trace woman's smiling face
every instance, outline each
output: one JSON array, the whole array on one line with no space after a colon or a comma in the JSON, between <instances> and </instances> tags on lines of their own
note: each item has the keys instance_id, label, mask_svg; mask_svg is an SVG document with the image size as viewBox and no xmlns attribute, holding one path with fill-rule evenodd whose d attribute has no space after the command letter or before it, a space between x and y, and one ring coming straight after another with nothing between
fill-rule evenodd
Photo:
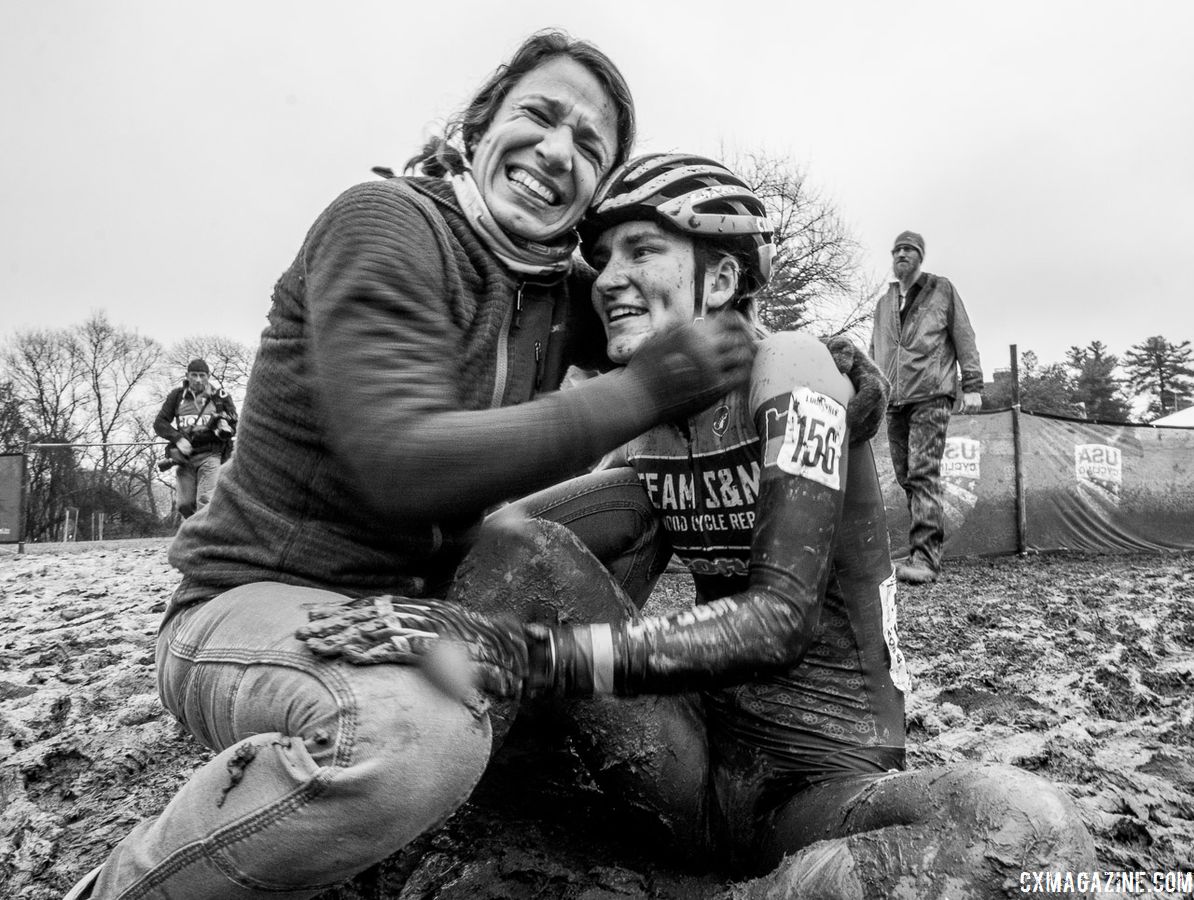
<instances>
[{"instance_id":1,"label":"woman's smiling face","mask_svg":"<svg viewBox=\"0 0 1194 900\"><path fill-rule=\"evenodd\" d=\"M557 238L575 226L589 204L601 179L608 173L617 152L617 124L614 104L594 74L569 56L555 56L523 76L507 94L474 151L471 171L495 221L508 233L530 240L544 242Z\"/></svg>"},{"instance_id":2,"label":"woman's smiling face","mask_svg":"<svg viewBox=\"0 0 1194 900\"><path fill-rule=\"evenodd\" d=\"M662 333L692 321L695 313L694 268L694 245L692 240L664 229L652 221L630 221L609 228L598 237L592 258L599 272L592 291L593 306L605 327L607 338L607 354L614 363L625 364L643 342L653 334Z\"/></svg>"}]
</instances>

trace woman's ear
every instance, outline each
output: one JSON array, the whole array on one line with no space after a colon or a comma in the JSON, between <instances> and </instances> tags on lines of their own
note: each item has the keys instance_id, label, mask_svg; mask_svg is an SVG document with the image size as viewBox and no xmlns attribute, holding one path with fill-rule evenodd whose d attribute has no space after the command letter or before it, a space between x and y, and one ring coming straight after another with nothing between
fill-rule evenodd
<instances>
[{"instance_id":1,"label":"woman's ear","mask_svg":"<svg viewBox=\"0 0 1194 900\"><path fill-rule=\"evenodd\" d=\"M734 257L729 255L722 255L715 266L707 268L706 273L705 296L705 305L708 310L720 309L730 303L733 299L737 290L740 276L740 265Z\"/></svg>"}]
</instances>

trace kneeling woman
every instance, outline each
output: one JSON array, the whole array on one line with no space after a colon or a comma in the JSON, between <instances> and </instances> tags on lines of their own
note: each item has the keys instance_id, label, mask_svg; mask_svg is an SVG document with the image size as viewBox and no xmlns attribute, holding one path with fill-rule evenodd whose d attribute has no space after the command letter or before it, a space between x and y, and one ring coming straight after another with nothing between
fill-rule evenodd
<instances>
[{"instance_id":1,"label":"kneeling woman","mask_svg":"<svg viewBox=\"0 0 1194 900\"><path fill-rule=\"evenodd\" d=\"M1023 870L1090 869L1095 865L1092 843L1071 801L1045 780L1010 767L969 765L905 771L904 696L910 681L896 641L894 591L884 507L869 443L851 441L853 389L820 341L783 332L762 338L750 382L693 415L655 427L617 452L626 472L589 476L532 496L496 519L464 568L479 589L456 595L475 609L486 582L517 604L546 582L558 596L544 600L579 621L613 620L600 625L516 625L446 606L397 604L387 621L466 637L491 669L497 660L530 694L659 696L571 705L571 712L605 784L665 827L679 845L699 855L721 854L738 874L766 874L746 890L766 897L1001 897ZM662 335L698 319L751 315L750 296L768 280L774 248L762 202L726 168L701 156L651 155L628 162L599 194L582 231L584 253L598 272L592 299L607 331L607 354L623 365ZM694 575L697 608L666 617L644 618L572 532L533 516L555 518L589 539L581 502L598 518L610 498L638 492L653 509L675 553ZM505 564L509 578L492 577Z\"/></svg>"}]
</instances>

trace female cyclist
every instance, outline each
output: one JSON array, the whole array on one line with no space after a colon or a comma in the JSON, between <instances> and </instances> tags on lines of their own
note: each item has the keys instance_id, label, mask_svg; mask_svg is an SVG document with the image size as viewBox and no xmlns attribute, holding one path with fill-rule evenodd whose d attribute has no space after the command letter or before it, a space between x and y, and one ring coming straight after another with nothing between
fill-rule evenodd
<instances>
[{"instance_id":1,"label":"female cyclist","mask_svg":"<svg viewBox=\"0 0 1194 900\"><path fill-rule=\"evenodd\" d=\"M635 700L595 700L568 706L594 769L607 786L664 827L679 847L699 857L721 856L735 874L763 875L742 890L757 897L882 898L1000 897L1017 888L1023 870L1092 870L1093 845L1070 800L1046 780L1011 767L967 765L905 771L904 697L910 679L896 640L895 600L884 507L869 443L851 441L850 386L821 342L788 332L762 338L749 382L691 413L657 425L614 454L623 466L539 493L500 513L461 570L462 600L493 610L529 611L556 624L519 625L500 615L483 617L455 606L393 600L363 603L352 618L318 618L302 633L314 650L367 661L436 659L439 646L431 632L464 639L492 690L564 697L663 695ZM715 161L688 155L652 155L630 161L609 180L582 226L583 252L598 272L592 301L606 328L608 357L623 366L678 329L751 319L751 295L768 280L773 249L764 207L743 182ZM637 493L662 526L672 550L694 576L696 608L664 617L638 617L642 596L628 598L576 536L592 547L596 521Z\"/></svg>"}]
</instances>

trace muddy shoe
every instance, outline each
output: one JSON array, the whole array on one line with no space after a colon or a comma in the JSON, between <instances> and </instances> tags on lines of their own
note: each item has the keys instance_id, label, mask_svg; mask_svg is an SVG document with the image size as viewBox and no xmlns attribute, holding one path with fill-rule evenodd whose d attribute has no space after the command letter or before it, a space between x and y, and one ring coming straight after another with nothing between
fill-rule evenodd
<instances>
[{"instance_id":1,"label":"muddy shoe","mask_svg":"<svg viewBox=\"0 0 1194 900\"><path fill-rule=\"evenodd\" d=\"M930 567L920 562L901 563L896 566L896 576L899 581L911 584L925 584L935 582L938 577L938 573Z\"/></svg>"},{"instance_id":2,"label":"muddy shoe","mask_svg":"<svg viewBox=\"0 0 1194 900\"><path fill-rule=\"evenodd\" d=\"M98 866L86 875L64 896L63 900L86 900L91 897L93 887L98 878L102 866Z\"/></svg>"}]
</instances>

